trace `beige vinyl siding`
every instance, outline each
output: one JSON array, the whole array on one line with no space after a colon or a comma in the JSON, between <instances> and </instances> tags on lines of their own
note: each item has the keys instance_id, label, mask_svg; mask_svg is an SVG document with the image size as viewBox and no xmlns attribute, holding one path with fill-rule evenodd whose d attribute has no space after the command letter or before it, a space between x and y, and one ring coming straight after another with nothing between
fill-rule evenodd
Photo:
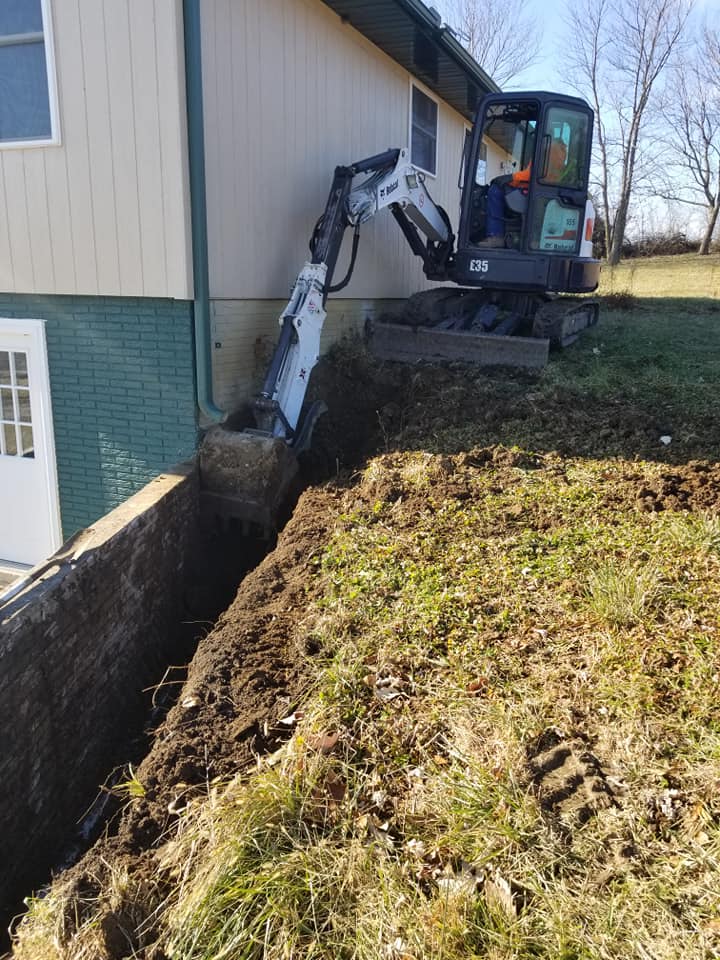
<instances>
[{"instance_id":1,"label":"beige vinyl siding","mask_svg":"<svg viewBox=\"0 0 720 960\"><path fill-rule=\"evenodd\" d=\"M0 146L0 200L4 213L0 227L0 291L24 293L192 298L192 290L181 0L51 0L59 107L59 145L18 148Z\"/></svg>"},{"instance_id":2,"label":"beige vinyl siding","mask_svg":"<svg viewBox=\"0 0 720 960\"><path fill-rule=\"evenodd\" d=\"M318 0L205 0L202 7L206 157L211 297L221 299L284 299L308 255L308 239L326 201L334 168L393 147L409 145L411 80L408 73ZM363 227L355 278L341 296L352 298L400 298L426 285L419 260L415 258L388 210ZM426 179L433 198L446 208L453 224L457 225L459 196L457 182L465 125L463 118L441 100L439 107L438 177ZM336 279L343 275L349 251L349 236L337 267Z\"/></svg>"},{"instance_id":3,"label":"beige vinyl siding","mask_svg":"<svg viewBox=\"0 0 720 960\"><path fill-rule=\"evenodd\" d=\"M223 409L231 411L237 409L260 389L272 355L279 331L278 319L287 302L283 300L216 300L212 302L213 376L213 395L216 403ZM337 296L327 301L328 312L321 339L321 353L325 352L332 343L352 334L361 335L367 320L371 320L384 313L391 314L398 311L404 301L348 299Z\"/></svg>"}]
</instances>

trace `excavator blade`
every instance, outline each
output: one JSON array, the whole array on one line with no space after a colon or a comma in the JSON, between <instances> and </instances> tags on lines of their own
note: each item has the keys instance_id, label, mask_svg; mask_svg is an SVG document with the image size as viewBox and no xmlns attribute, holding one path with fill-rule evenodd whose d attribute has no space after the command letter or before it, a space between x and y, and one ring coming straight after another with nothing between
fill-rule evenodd
<instances>
[{"instance_id":1,"label":"excavator blade","mask_svg":"<svg viewBox=\"0 0 720 960\"><path fill-rule=\"evenodd\" d=\"M456 361L470 363L481 366L507 366L532 369L542 368L547 364L550 341L546 338L511 336L470 331L446 330L436 328L377 321L368 326L368 342L371 352L380 359L410 363L421 361Z\"/></svg>"},{"instance_id":2,"label":"excavator blade","mask_svg":"<svg viewBox=\"0 0 720 960\"><path fill-rule=\"evenodd\" d=\"M247 432L235 432L219 426L207 430L199 451L201 506L204 516L239 521L243 527L269 537L276 532L283 511L294 492L299 467L295 453L283 439L257 435Z\"/></svg>"}]
</instances>

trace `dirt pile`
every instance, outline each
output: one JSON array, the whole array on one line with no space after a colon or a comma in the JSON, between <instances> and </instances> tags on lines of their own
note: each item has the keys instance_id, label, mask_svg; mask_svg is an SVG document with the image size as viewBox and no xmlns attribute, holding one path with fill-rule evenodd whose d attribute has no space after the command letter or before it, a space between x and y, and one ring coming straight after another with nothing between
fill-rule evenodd
<instances>
[{"instance_id":1,"label":"dirt pile","mask_svg":"<svg viewBox=\"0 0 720 960\"><path fill-rule=\"evenodd\" d=\"M352 502L353 472L373 450L396 451L384 464L374 487L366 482L361 496L389 504L415 495L419 513L430 495L437 504L467 502L478 494L477 478L491 468L498 480L486 493L500 495L518 472L544 471L563 483L562 455L658 459L655 471L625 471L607 488L612 507L641 511L714 509L720 504L720 469L716 463L687 459L720 450L720 430L710 419L671 447L658 443L658 430L672 428L675 435L684 437L680 415L641 409L630 400L583 397L569 389L543 389L537 376L452 368L378 365L356 348L340 350L316 369L310 398L323 397L330 410L317 426L315 448L302 465L307 481L333 477L330 482L304 492L274 551L241 583L236 598L198 648L178 700L156 732L151 752L135 772L138 788L104 838L62 880L69 908L60 940L67 940L88 919L102 916L93 933L96 960L117 960L129 956L163 960L149 917L166 897L168 879L158 872L158 852L186 805L207 794L214 783L255 768L257 757L273 751L289 736L290 727L282 722L294 710L313 681L313 649L304 621L309 607L325 590L318 561L338 517ZM538 742L526 761L543 809L583 822L614 803L614 794L598 761L579 740ZM498 522L514 528L548 529L556 522L539 502L499 506ZM410 491L406 450L427 450L432 487ZM122 874L129 895L117 897L117 878Z\"/></svg>"}]
</instances>

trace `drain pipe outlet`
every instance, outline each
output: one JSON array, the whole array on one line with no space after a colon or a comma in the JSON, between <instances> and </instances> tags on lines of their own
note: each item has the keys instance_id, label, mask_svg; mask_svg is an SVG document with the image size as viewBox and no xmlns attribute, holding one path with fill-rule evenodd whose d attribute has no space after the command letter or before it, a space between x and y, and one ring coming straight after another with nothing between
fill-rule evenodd
<instances>
[{"instance_id":1,"label":"drain pipe outlet","mask_svg":"<svg viewBox=\"0 0 720 960\"><path fill-rule=\"evenodd\" d=\"M200 0L183 0L186 89L192 243L194 286L194 320L197 404L200 410L212 423L222 422L228 414L215 405L212 394L212 373L208 259L207 209L206 203L202 73L200 10Z\"/></svg>"}]
</instances>

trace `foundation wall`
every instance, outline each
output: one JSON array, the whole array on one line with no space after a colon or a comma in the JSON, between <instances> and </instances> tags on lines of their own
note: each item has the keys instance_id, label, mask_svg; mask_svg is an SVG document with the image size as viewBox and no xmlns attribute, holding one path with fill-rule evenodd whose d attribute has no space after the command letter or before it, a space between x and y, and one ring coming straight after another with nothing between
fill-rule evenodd
<instances>
[{"instance_id":1,"label":"foundation wall","mask_svg":"<svg viewBox=\"0 0 720 960\"><path fill-rule=\"evenodd\" d=\"M67 836L68 825L78 822L98 794L99 786L114 762L114 746L127 741L127 729L148 708L149 696L142 690L162 678L163 664L178 662L173 653L198 534L198 483L195 465L183 465L151 482L134 496L80 535L55 556L59 563L13 599L0 601L0 864L0 904L9 902L19 889L25 891L47 873Z\"/></svg>"},{"instance_id":2,"label":"foundation wall","mask_svg":"<svg viewBox=\"0 0 720 960\"><path fill-rule=\"evenodd\" d=\"M260 388L279 335L278 320L288 300L212 300L213 388L215 401L222 409L233 410L251 398ZM405 303L404 299L354 299L334 298L326 301L327 316L321 337L321 354L345 335L362 335L366 321L384 314L397 314Z\"/></svg>"}]
</instances>

